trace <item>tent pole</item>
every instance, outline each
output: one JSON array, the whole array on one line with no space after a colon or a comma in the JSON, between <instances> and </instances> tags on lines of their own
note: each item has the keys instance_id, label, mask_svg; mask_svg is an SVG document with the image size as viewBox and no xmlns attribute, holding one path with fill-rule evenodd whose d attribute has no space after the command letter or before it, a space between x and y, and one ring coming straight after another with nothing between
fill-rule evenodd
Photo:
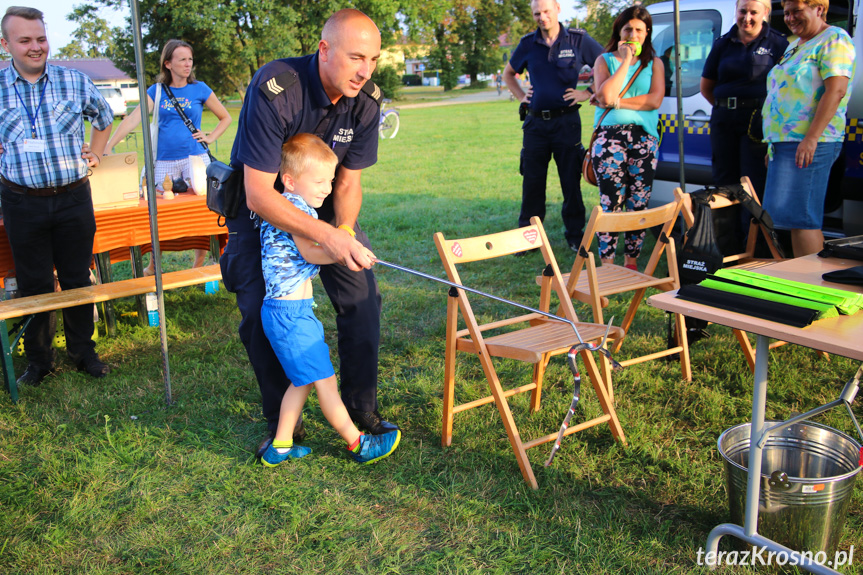
<instances>
[{"instance_id":1,"label":"tent pole","mask_svg":"<svg viewBox=\"0 0 863 575\"><path fill-rule=\"evenodd\" d=\"M680 11L679 0L674 0L674 35L676 80L675 84L677 103L677 131L679 154L679 173L680 187L682 191L686 192L684 160L685 154L684 149L685 119L683 113L683 100L681 71L680 50Z\"/></svg>"},{"instance_id":2,"label":"tent pole","mask_svg":"<svg viewBox=\"0 0 863 575\"><path fill-rule=\"evenodd\" d=\"M139 96L139 100L142 106L141 123L144 151L146 181L152 249L152 256L155 266L155 279L158 304L159 325L166 404L170 406L172 402L171 382L168 356L164 306L160 247L159 242L156 195L154 177L154 161L149 121L149 115L143 112L148 109L148 98L144 73L144 56L138 0L130 0L131 18Z\"/></svg>"}]
</instances>

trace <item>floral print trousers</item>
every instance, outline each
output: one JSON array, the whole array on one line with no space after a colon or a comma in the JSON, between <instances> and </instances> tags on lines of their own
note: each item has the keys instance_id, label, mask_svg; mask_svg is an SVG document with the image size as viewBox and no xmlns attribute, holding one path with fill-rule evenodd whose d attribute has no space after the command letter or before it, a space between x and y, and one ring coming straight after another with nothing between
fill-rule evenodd
<instances>
[{"instance_id":1,"label":"floral print trousers","mask_svg":"<svg viewBox=\"0 0 863 575\"><path fill-rule=\"evenodd\" d=\"M591 152L593 165L597 178L600 196L600 203L604 212L621 212L625 206L627 211L637 211L647 209L657 164L658 139L648 134L643 127L633 124L600 127ZM617 233L598 233L600 259L614 259L617 243ZM625 255L635 258L640 254L645 234L643 230L639 232L625 232L624 237Z\"/></svg>"}]
</instances>

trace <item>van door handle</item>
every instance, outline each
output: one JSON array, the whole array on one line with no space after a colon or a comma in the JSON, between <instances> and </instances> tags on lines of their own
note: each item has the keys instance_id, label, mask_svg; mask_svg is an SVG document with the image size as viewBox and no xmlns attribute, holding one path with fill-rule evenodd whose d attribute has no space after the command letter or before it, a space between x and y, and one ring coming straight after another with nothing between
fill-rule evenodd
<instances>
[{"instance_id":1,"label":"van door handle","mask_svg":"<svg viewBox=\"0 0 863 575\"><path fill-rule=\"evenodd\" d=\"M698 122L710 122L710 116L702 114L695 114L691 115L684 115L685 120L688 120Z\"/></svg>"}]
</instances>

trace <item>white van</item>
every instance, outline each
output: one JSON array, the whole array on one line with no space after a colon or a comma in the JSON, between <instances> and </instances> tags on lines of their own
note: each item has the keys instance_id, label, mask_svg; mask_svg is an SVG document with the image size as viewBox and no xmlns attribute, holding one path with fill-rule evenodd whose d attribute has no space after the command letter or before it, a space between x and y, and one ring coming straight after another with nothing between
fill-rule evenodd
<instances>
[{"instance_id":1,"label":"white van","mask_svg":"<svg viewBox=\"0 0 863 575\"><path fill-rule=\"evenodd\" d=\"M137 82L124 82L119 84L119 88L121 93L123 97L127 103L135 103L139 102L139 93L138 86Z\"/></svg>"},{"instance_id":2,"label":"white van","mask_svg":"<svg viewBox=\"0 0 863 575\"><path fill-rule=\"evenodd\" d=\"M127 114L127 108L126 101L123 97L119 89L112 86L97 85L97 88L101 94L105 99L111 108L115 117L125 118Z\"/></svg>"},{"instance_id":3,"label":"white van","mask_svg":"<svg viewBox=\"0 0 863 575\"><path fill-rule=\"evenodd\" d=\"M677 75L674 70L674 13L673 2L664 2L647 6L653 18L652 42L657 54L667 64L666 96L659 111L664 130L659 152L659 160L650 206L665 204L673 198L673 190L680 183L680 161L678 129L684 129L684 173L687 191L693 191L712 183L711 156L709 133L710 105L700 93L700 81L704 63L715 41L735 24L735 0L679 0L680 7L681 81L683 100L683 122L679 121L677 114ZM846 139L842 154L833 166L825 206L825 235L863 235L863 119L863 23L857 24L863 0L830 0L827 23L845 28L854 40L858 69L850 87L852 91L847 113ZM770 26L783 33L789 33L783 18L782 3L773 1Z\"/></svg>"}]
</instances>

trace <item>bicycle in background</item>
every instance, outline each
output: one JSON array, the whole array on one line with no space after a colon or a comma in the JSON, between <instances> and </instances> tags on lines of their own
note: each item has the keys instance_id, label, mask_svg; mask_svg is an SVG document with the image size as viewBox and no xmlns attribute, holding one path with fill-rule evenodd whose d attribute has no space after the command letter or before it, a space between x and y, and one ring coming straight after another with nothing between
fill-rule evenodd
<instances>
[{"instance_id":1,"label":"bicycle in background","mask_svg":"<svg viewBox=\"0 0 863 575\"><path fill-rule=\"evenodd\" d=\"M386 105L393 101L390 99L383 99L381 105L379 131L381 139L390 139L395 137L398 132L400 124L399 111L396 109L385 110Z\"/></svg>"}]
</instances>

